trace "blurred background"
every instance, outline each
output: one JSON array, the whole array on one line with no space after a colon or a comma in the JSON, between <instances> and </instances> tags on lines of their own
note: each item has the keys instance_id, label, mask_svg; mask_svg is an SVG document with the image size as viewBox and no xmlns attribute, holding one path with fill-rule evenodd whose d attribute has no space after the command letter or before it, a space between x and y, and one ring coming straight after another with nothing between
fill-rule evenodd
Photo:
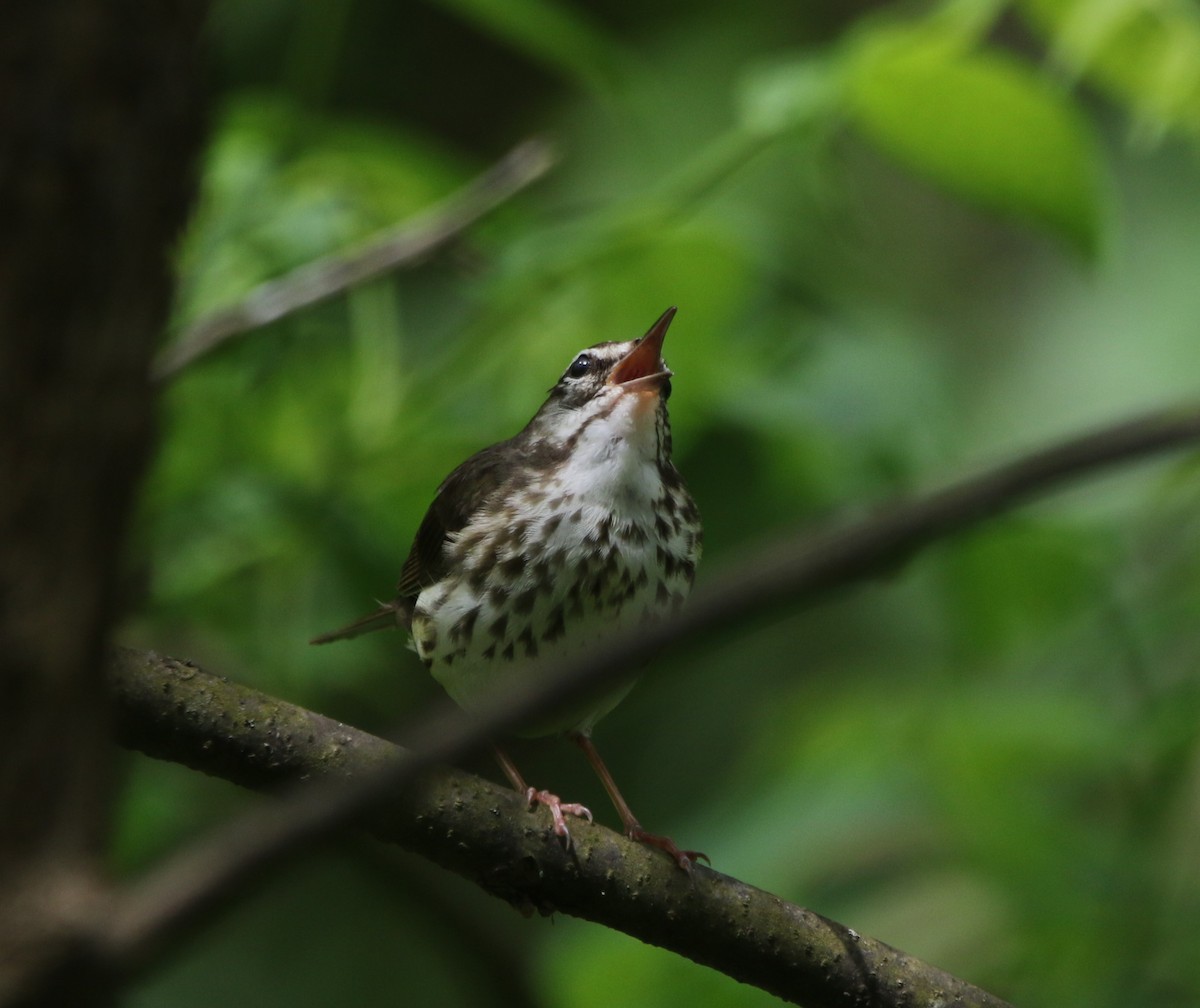
<instances>
[{"instance_id":1,"label":"blurred background","mask_svg":"<svg viewBox=\"0 0 1200 1008\"><path fill-rule=\"evenodd\" d=\"M668 340L676 457L706 520L705 580L772 535L849 519L1076 432L1196 397L1200 378L1200 6L1193 0L958 0L929 4L568 0L222 0L211 16L213 128L196 215L179 249L176 332L299 265L355 248L455 192L522 140L545 137L558 153L554 169L436 254L228 343L173 375L164 389L159 456L144 493L129 570L143 593L119 640L165 652L372 731L391 731L437 690L397 634L316 649L305 642L389 596L414 531L441 478L476 449L517 432L581 346L640 335L669 304L680 306ZM923 553L889 578L857 587L804 612L775 611L658 659L629 699L597 728L596 740L645 825L711 854L714 867L901 948L1019 1004L1173 1006L1200 1000L1200 470L1179 456L1095 478ZM571 918L526 920L465 882L397 852L350 840L291 867L135 991L131 1005L451 1005L772 1004L772 998L635 940ZM131 873L255 798L176 767L130 756L115 862ZM516 749L526 777L617 821L575 748L548 739Z\"/></svg>"}]
</instances>

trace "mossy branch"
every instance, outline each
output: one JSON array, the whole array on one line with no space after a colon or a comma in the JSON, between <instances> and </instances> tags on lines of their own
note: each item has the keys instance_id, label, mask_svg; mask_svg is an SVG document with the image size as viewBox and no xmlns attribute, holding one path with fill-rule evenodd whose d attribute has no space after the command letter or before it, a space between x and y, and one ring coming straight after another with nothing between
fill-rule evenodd
<instances>
[{"instance_id":1,"label":"mossy branch","mask_svg":"<svg viewBox=\"0 0 1200 1008\"><path fill-rule=\"evenodd\" d=\"M526 912L560 912L599 923L674 952L808 1008L862 1003L885 1008L938 1004L1003 1008L1003 1001L906 954L759 889L698 864L690 877L669 859L602 826L580 821L572 824L573 846L568 852L551 832L543 810L530 812L515 792L473 775L435 767L363 809L358 823L381 840L397 844L461 875ZM385 764L406 759L405 751L375 736L213 675L188 663L124 649L115 655L110 666L119 737L126 746L262 791L294 787L298 782L347 781L370 776ZM127 906L114 915L110 948L116 958L127 952L143 958L153 953L153 943L125 941L135 932ZM176 875L174 888L153 898L191 900L190 888ZM147 919L171 918L161 907L141 907ZM198 883L210 878L199 865Z\"/></svg>"},{"instance_id":2,"label":"mossy branch","mask_svg":"<svg viewBox=\"0 0 1200 1008\"><path fill-rule=\"evenodd\" d=\"M577 849L568 858L520 807L515 796L471 777L441 777L430 768L571 700L578 700L655 651L768 608L814 602L853 582L896 568L920 549L1100 469L1193 444L1200 438L1200 410L1184 408L1160 411L1060 442L942 489L823 533L779 540L699 590L684 611L666 622L615 637L607 647L568 663L543 683L507 692L486 715L472 722L452 713L422 722L415 753L405 753L377 739L174 662L124 651L113 666L125 743L255 788L314 778L282 803L254 810L159 865L121 896L100 940L116 969L124 972L152 959L157 945L172 942L212 906L237 895L239 884L312 840L356 821L478 881L521 906L556 909L609 924L812 1006L869 993L874 1005L913 1004L911 968L935 985L960 984L886 947L869 943L847 930L699 867L704 885L678 889L686 880L666 861L597 827L577 826ZM740 930L735 923L749 905L775 925ZM417 805L399 818L397 793L403 789ZM997 1004L976 991L960 1004ZM784 933L800 938L801 954L781 939ZM693 920L698 931L679 923L681 916Z\"/></svg>"}]
</instances>

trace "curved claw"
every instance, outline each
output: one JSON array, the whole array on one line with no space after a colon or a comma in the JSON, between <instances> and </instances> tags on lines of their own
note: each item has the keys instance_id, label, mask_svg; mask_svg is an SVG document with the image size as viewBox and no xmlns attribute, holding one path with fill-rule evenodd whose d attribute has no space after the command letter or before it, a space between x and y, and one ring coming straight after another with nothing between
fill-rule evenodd
<instances>
[{"instance_id":1,"label":"curved claw","mask_svg":"<svg viewBox=\"0 0 1200 1008\"><path fill-rule=\"evenodd\" d=\"M631 826L626 834L633 840L664 851L676 861L677 866L690 875L694 863L701 859L711 864L709 857L701 852L681 849L675 842L668 837L650 833L644 830L639 826Z\"/></svg>"},{"instance_id":2,"label":"curved claw","mask_svg":"<svg viewBox=\"0 0 1200 1008\"><path fill-rule=\"evenodd\" d=\"M539 804L545 806L551 813L554 833L562 839L566 849L571 849L572 842L569 830L565 820L565 815L572 815L593 822L592 812L585 806L578 803L562 803L558 796L544 790L528 787L525 793L525 799L531 809Z\"/></svg>"}]
</instances>

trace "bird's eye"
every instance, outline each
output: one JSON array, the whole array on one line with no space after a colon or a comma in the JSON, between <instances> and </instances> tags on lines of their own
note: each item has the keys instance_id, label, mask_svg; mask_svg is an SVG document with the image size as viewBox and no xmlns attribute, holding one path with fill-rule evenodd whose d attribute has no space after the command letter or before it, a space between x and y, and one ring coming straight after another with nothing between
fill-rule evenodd
<instances>
[{"instance_id":1,"label":"bird's eye","mask_svg":"<svg viewBox=\"0 0 1200 1008\"><path fill-rule=\"evenodd\" d=\"M576 379L583 377L591 369L592 363L592 359L589 354L583 353L576 358L567 370L567 376Z\"/></svg>"}]
</instances>

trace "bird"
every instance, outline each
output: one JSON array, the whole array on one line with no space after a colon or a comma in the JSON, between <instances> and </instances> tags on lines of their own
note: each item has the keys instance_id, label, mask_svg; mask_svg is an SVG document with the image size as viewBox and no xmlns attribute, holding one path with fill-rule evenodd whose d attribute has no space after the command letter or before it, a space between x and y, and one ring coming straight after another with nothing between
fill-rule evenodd
<instances>
[{"instance_id":1,"label":"bird","mask_svg":"<svg viewBox=\"0 0 1200 1008\"><path fill-rule=\"evenodd\" d=\"M455 702L467 712L482 712L497 692L537 677L542 670L598 647L609 637L667 617L681 608L692 587L704 537L698 509L674 464L667 406L673 376L662 357L663 342L677 309L671 306L640 339L599 343L577 352L529 423L515 436L482 449L453 470L440 485L414 537L393 598L366 615L311 642L318 645L389 627L407 630L419 659ZM679 848L670 838L646 832L627 804L591 738L594 725L626 696L637 677L633 675L605 696L520 728L521 736L564 735L580 747L605 788L629 837L666 853L688 872L701 853ZM504 774L529 805L548 808L554 832L569 849L572 841L565 816L593 819L589 808L528 784L499 744L492 747Z\"/></svg>"}]
</instances>

